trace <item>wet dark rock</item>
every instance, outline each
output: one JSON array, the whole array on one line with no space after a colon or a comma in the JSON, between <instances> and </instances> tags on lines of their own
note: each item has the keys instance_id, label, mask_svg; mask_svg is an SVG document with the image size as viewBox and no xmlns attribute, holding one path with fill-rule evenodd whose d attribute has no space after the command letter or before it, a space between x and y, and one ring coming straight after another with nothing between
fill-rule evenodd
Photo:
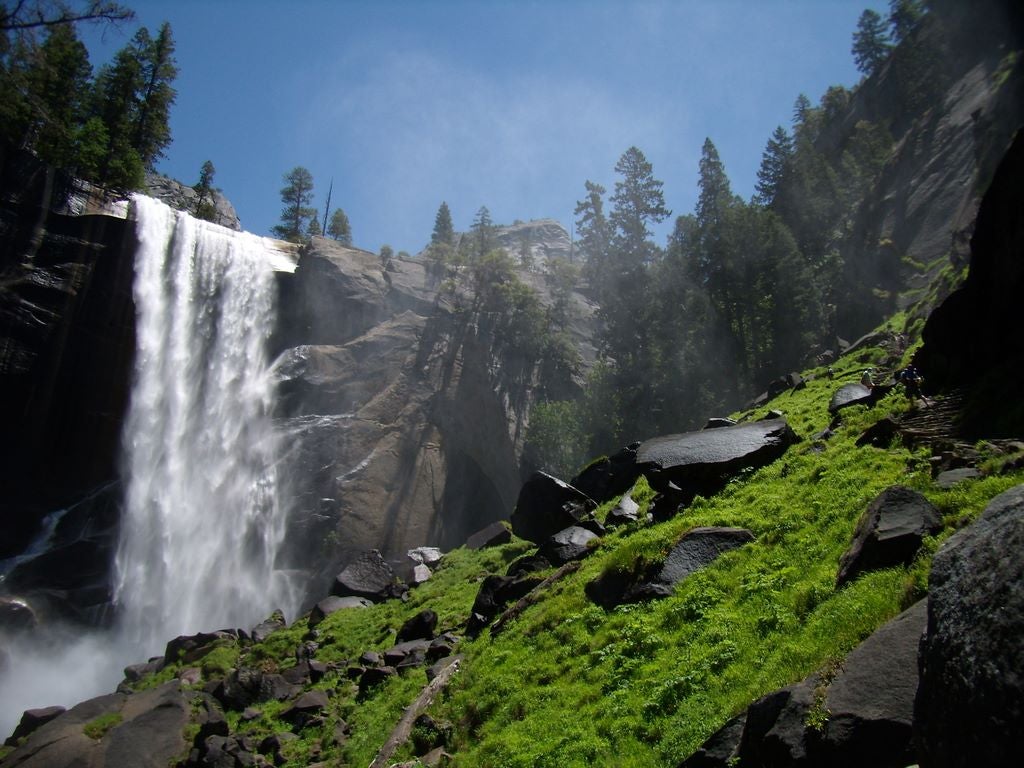
<instances>
[{"instance_id":1,"label":"wet dark rock","mask_svg":"<svg viewBox=\"0 0 1024 768\"><path fill-rule=\"evenodd\" d=\"M372 689L398 674L397 670L393 667L389 666L381 667L370 667L365 670L360 677L358 685L360 695L365 695Z\"/></svg>"},{"instance_id":2,"label":"wet dark rock","mask_svg":"<svg viewBox=\"0 0 1024 768\"><path fill-rule=\"evenodd\" d=\"M720 417L711 417L705 424L703 428L705 430L733 426L737 423L736 421L728 418Z\"/></svg>"},{"instance_id":3,"label":"wet dark rock","mask_svg":"<svg viewBox=\"0 0 1024 768\"><path fill-rule=\"evenodd\" d=\"M45 766L49 768L73 768L84 765L83 756L88 756L88 765L130 768L164 768L185 753L187 746L182 734L189 717L189 706L181 691L179 682L174 680L157 688L129 695L113 693L85 701L58 715L29 734L21 745L4 757L4 765ZM83 727L103 715L118 714L121 719L96 741L84 733Z\"/></svg>"},{"instance_id":4,"label":"wet dark rock","mask_svg":"<svg viewBox=\"0 0 1024 768\"><path fill-rule=\"evenodd\" d=\"M229 726L221 706L213 696L205 693L198 693L193 700L191 706L193 713L193 718L199 729L194 742L196 746L200 746L207 737L215 735L220 736L227 736L229 732Z\"/></svg>"},{"instance_id":5,"label":"wet dark rock","mask_svg":"<svg viewBox=\"0 0 1024 768\"><path fill-rule=\"evenodd\" d=\"M40 727L44 725L67 710L62 706L51 706L42 708L32 709L24 711L18 725L5 742L5 746L16 746L20 739L26 737Z\"/></svg>"},{"instance_id":6,"label":"wet dark rock","mask_svg":"<svg viewBox=\"0 0 1024 768\"><path fill-rule=\"evenodd\" d=\"M510 563L506 571L506 576L514 576L525 574L534 573L547 570L552 567L552 563L537 551L524 555Z\"/></svg>"},{"instance_id":7,"label":"wet dark rock","mask_svg":"<svg viewBox=\"0 0 1024 768\"><path fill-rule=\"evenodd\" d=\"M616 506L611 509L606 517L605 524L609 527L614 527L636 523L639 519L639 505L631 498L632 488L631 491L623 494Z\"/></svg>"},{"instance_id":8,"label":"wet dark rock","mask_svg":"<svg viewBox=\"0 0 1024 768\"><path fill-rule=\"evenodd\" d=\"M14 597L0 597L0 630L5 630L11 632L20 632L34 629L38 624L38 619L35 612L26 600Z\"/></svg>"},{"instance_id":9,"label":"wet dark rock","mask_svg":"<svg viewBox=\"0 0 1024 768\"><path fill-rule=\"evenodd\" d=\"M482 582L471 610L471 617L467 625L467 633L472 636L479 633L509 603L519 600L541 583L542 579L525 575L511 576L489 575Z\"/></svg>"},{"instance_id":10,"label":"wet dark rock","mask_svg":"<svg viewBox=\"0 0 1024 768\"><path fill-rule=\"evenodd\" d=\"M287 623L283 614L280 610L275 610L270 617L252 629L249 634L254 643L262 643L272 632L286 627Z\"/></svg>"},{"instance_id":11,"label":"wet dark rock","mask_svg":"<svg viewBox=\"0 0 1024 768\"><path fill-rule=\"evenodd\" d=\"M157 673L166 665L163 657L156 657L146 662L130 665L124 668L123 672L125 680L129 682L136 682L149 675Z\"/></svg>"},{"instance_id":12,"label":"wet dark rock","mask_svg":"<svg viewBox=\"0 0 1024 768\"><path fill-rule=\"evenodd\" d=\"M225 630L219 630L214 632L180 636L168 642L165 649L164 662L168 664L180 662L191 663L203 657L218 645L237 642L237 635L233 632Z\"/></svg>"},{"instance_id":13,"label":"wet dark rock","mask_svg":"<svg viewBox=\"0 0 1024 768\"><path fill-rule=\"evenodd\" d=\"M858 405L872 406L891 391L892 386L880 384L870 388L858 382L843 385L833 393L828 408L829 414L834 414L838 411L849 406Z\"/></svg>"},{"instance_id":14,"label":"wet dark rock","mask_svg":"<svg viewBox=\"0 0 1024 768\"><path fill-rule=\"evenodd\" d=\"M751 704L747 711L745 724L738 752L739 765L793 766L807 765L808 735L805 719L814 699L814 685L810 682L804 681L767 695Z\"/></svg>"},{"instance_id":15,"label":"wet dark rock","mask_svg":"<svg viewBox=\"0 0 1024 768\"><path fill-rule=\"evenodd\" d=\"M306 659L302 659L293 666L282 671L280 676L289 684L294 685L305 685L310 682L310 661Z\"/></svg>"},{"instance_id":16,"label":"wet dark rock","mask_svg":"<svg viewBox=\"0 0 1024 768\"><path fill-rule=\"evenodd\" d=\"M574 560L579 560L591 553L590 544L599 539L598 535L587 529L580 526L571 526L550 537L539 549L539 553L554 566L559 566Z\"/></svg>"},{"instance_id":17,"label":"wet dark rock","mask_svg":"<svg viewBox=\"0 0 1024 768\"><path fill-rule=\"evenodd\" d=\"M636 466L636 454L639 443L632 443L611 456L592 462L570 481L570 485L598 503L603 503L627 491L636 481L640 474Z\"/></svg>"},{"instance_id":18,"label":"wet dark rock","mask_svg":"<svg viewBox=\"0 0 1024 768\"><path fill-rule=\"evenodd\" d=\"M507 527L500 522L495 522L471 535L465 542L465 548L472 550L478 550L484 548L503 545L511 541L511 533Z\"/></svg>"},{"instance_id":19,"label":"wet dark rock","mask_svg":"<svg viewBox=\"0 0 1024 768\"><path fill-rule=\"evenodd\" d=\"M311 690L304 693L296 699L288 709L281 713L281 719L301 729L313 718L327 710L331 703L325 690Z\"/></svg>"},{"instance_id":20,"label":"wet dark rock","mask_svg":"<svg viewBox=\"0 0 1024 768\"><path fill-rule=\"evenodd\" d=\"M871 445L878 448L888 448L900 432L899 424L892 417L884 417L870 427L860 436L856 442L857 446Z\"/></svg>"},{"instance_id":21,"label":"wet dark rock","mask_svg":"<svg viewBox=\"0 0 1024 768\"><path fill-rule=\"evenodd\" d=\"M384 559L379 551L373 550L362 555L343 569L335 579L332 595L342 597L349 596L362 597L375 602L401 597L408 588L398 580L390 566Z\"/></svg>"},{"instance_id":22,"label":"wet dark rock","mask_svg":"<svg viewBox=\"0 0 1024 768\"><path fill-rule=\"evenodd\" d=\"M692 755L680 764L678 768L726 768L736 764L740 745L746 721L746 711L730 720L714 734Z\"/></svg>"},{"instance_id":23,"label":"wet dark rock","mask_svg":"<svg viewBox=\"0 0 1024 768\"><path fill-rule=\"evenodd\" d=\"M240 711L257 702L275 700L281 701L292 697L299 691L301 686L289 682L282 675L267 673L252 667L241 667L232 671L222 680L212 694L226 709Z\"/></svg>"},{"instance_id":24,"label":"wet dark rock","mask_svg":"<svg viewBox=\"0 0 1024 768\"><path fill-rule=\"evenodd\" d=\"M920 601L877 630L847 656L840 671L828 686L824 701L829 716L814 751L820 764L842 768L858 768L869 765L881 768L902 768L916 761L912 730L914 697L918 686L917 654L927 615L926 601Z\"/></svg>"},{"instance_id":25,"label":"wet dark rock","mask_svg":"<svg viewBox=\"0 0 1024 768\"><path fill-rule=\"evenodd\" d=\"M430 644L429 640L417 639L399 643L384 652L383 656L385 666L394 667L399 667L410 664L414 665L423 663Z\"/></svg>"},{"instance_id":26,"label":"wet dark rock","mask_svg":"<svg viewBox=\"0 0 1024 768\"><path fill-rule=\"evenodd\" d=\"M693 529L682 536L663 562L647 568L638 574L628 574L609 572L588 583L585 588L586 595L594 602L607 609L621 604L638 602L665 597L673 593L675 585L691 574L708 565L724 553L755 540L751 532L744 529L705 527Z\"/></svg>"},{"instance_id":27,"label":"wet dark rock","mask_svg":"<svg viewBox=\"0 0 1024 768\"><path fill-rule=\"evenodd\" d=\"M372 605L371 601L363 597L346 596L346 597L330 596L318 602L311 611L308 622L310 628L315 627L328 616L340 610L350 608L363 608Z\"/></svg>"},{"instance_id":28,"label":"wet dark rock","mask_svg":"<svg viewBox=\"0 0 1024 768\"><path fill-rule=\"evenodd\" d=\"M920 649L920 686L917 693L914 727L922 766L948 768L963 766L1007 766L1017 764L1024 749L1024 558L1024 486L1017 486L995 497L973 524L949 538L934 556L930 574L927 630Z\"/></svg>"},{"instance_id":29,"label":"wet dark rock","mask_svg":"<svg viewBox=\"0 0 1024 768\"><path fill-rule=\"evenodd\" d=\"M310 660L308 663L310 680L314 685L321 680L330 671L331 666L323 662L315 660Z\"/></svg>"},{"instance_id":30,"label":"wet dark rock","mask_svg":"<svg viewBox=\"0 0 1024 768\"><path fill-rule=\"evenodd\" d=\"M521 488L514 512L511 517L512 530L515 535L539 544L556 533L589 517L596 505L589 497L557 478L542 472L535 472Z\"/></svg>"},{"instance_id":31,"label":"wet dark rock","mask_svg":"<svg viewBox=\"0 0 1024 768\"><path fill-rule=\"evenodd\" d=\"M836 584L840 587L852 581L865 572L910 563L918 551L925 536L937 533L941 528L941 519L935 507L920 493L902 486L892 486L884 491L872 501L858 523L850 546L840 559Z\"/></svg>"},{"instance_id":32,"label":"wet dark rock","mask_svg":"<svg viewBox=\"0 0 1024 768\"><path fill-rule=\"evenodd\" d=\"M382 655L374 651L365 651L359 658L359 662L364 665L369 667L382 665L383 661Z\"/></svg>"},{"instance_id":33,"label":"wet dark rock","mask_svg":"<svg viewBox=\"0 0 1024 768\"><path fill-rule=\"evenodd\" d=\"M406 621L399 630L396 637L396 643L401 643L405 641L422 639L433 640L438 618L436 612L428 609L420 612Z\"/></svg>"},{"instance_id":34,"label":"wet dark rock","mask_svg":"<svg viewBox=\"0 0 1024 768\"><path fill-rule=\"evenodd\" d=\"M783 418L774 420L741 424L728 427L659 437L642 443L637 450L636 462L659 492L671 483L680 489L686 504L696 495L709 496L720 490L727 480L743 469L761 467L781 456L798 438Z\"/></svg>"},{"instance_id":35,"label":"wet dark rock","mask_svg":"<svg viewBox=\"0 0 1024 768\"><path fill-rule=\"evenodd\" d=\"M980 477L981 473L977 468L969 467L962 467L941 472L936 476L935 481L938 486L943 489L949 489L956 485L969 479L974 479Z\"/></svg>"}]
</instances>

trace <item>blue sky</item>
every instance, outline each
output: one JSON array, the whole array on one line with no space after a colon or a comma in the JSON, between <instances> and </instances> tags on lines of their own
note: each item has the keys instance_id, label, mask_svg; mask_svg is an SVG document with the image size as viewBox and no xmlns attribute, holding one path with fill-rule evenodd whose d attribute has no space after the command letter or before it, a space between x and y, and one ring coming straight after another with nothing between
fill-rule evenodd
<instances>
[{"instance_id":1,"label":"blue sky","mask_svg":"<svg viewBox=\"0 0 1024 768\"><path fill-rule=\"evenodd\" d=\"M500 2L365 0L125 0L138 16L124 31L87 34L95 66L125 44L140 23L155 31L165 19L172 25L180 71L171 122L173 141L157 170L191 185L207 158L217 167L215 182L233 202L246 229L264 235L280 218L282 176L297 164L307 167L315 178L316 205L322 209L333 176L332 208L344 207L352 224L355 245L375 251L384 243L415 253L428 242L439 203L447 200L457 228L466 229L480 205L487 205L496 222L552 216L568 227L587 178L613 190L617 158L633 144L652 162L674 215L693 211L698 161L705 136L715 142L737 194L750 197L765 142L776 125L789 125L793 102L802 91L816 103L830 84L854 85L859 78L850 54L851 36L865 6L884 11L885 3L856 0L736 0ZM656 234L662 244L671 226L667 221Z\"/></svg>"}]
</instances>

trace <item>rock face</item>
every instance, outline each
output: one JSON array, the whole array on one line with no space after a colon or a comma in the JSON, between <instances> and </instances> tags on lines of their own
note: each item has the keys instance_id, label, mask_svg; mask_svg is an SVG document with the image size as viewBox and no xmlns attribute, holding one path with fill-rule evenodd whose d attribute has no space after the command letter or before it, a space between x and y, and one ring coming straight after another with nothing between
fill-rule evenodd
<instances>
[{"instance_id":1,"label":"rock face","mask_svg":"<svg viewBox=\"0 0 1024 768\"><path fill-rule=\"evenodd\" d=\"M873 500L859 521L850 547L841 557L837 579L837 587L841 587L868 571L910 563L918 551L925 536L937 533L941 528L941 520L937 509L920 493L901 486L894 486L885 490Z\"/></svg>"},{"instance_id":2,"label":"rock face","mask_svg":"<svg viewBox=\"0 0 1024 768\"><path fill-rule=\"evenodd\" d=\"M40 726L28 736L24 743L4 758L5 765L33 768L108 768L134 766L141 768L164 768L183 754L187 745L181 733L189 718L189 705L176 679L155 689L127 696L119 693L105 695L80 703Z\"/></svg>"},{"instance_id":3,"label":"rock face","mask_svg":"<svg viewBox=\"0 0 1024 768\"><path fill-rule=\"evenodd\" d=\"M194 189L166 176L151 172L147 172L145 181L147 194L161 200L174 209L194 213L196 207L198 196ZM233 206L220 190L214 189L211 194L215 212L213 222L222 226L238 231L242 229L240 221Z\"/></svg>"},{"instance_id":4,"label":"rock face","mask_svg":"<svg viewBox=\"0 0 1024 768\"><path fill-rule=\"evenodd\" d=\"M1018 486L994 498L976 522L947 540L934 558L930 575L927 632L921 644L920 665L921 680L915 707L915 727L922 768L977 765L1008 766L1017 763L1024 748L1024 561L1019 557L1024 548L1024 486Z\"/></svg>"},{"instance_id":5,"label":"rock face","mask_svg":"<svg viewBox=\"0 0 1024 768\"><path fill-rule=\"evenodd\" d=\"M500 348L484 328L467 323L466 313L452 311L465 297L438 297L435 280L419 261L395 258L385 271L376 255L317 238L302 256L294 276L281 276L281 327L273 343L280 352L276 365L282 398L282 425L292 449L287 461L295 512L285 557L298 568L309 568L309 551L322 551L319 574L314 574L311 594L324 591L331 576L362 552L374 547L397 566L409 549L425 544L447 549L462 545L470 534L509 515L515 504L527 420L532 401L532 385L514 351ZM576 295L574 342L586 346L593 309ZM537 275L537 290L546 302L543 280ZM325 538L338 544L325 548Z\"/></svg>"}]
</instances>

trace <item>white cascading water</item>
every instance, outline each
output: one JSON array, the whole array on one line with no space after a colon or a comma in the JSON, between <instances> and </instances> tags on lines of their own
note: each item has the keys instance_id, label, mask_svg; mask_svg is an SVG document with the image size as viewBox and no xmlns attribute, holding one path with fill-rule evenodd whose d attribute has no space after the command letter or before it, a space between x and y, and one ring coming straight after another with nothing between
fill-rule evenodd
<instances>
[{"instance_id":1,"label":"white cascading water","mask_svg":"<svg viewBox=\"0 0 1024 768\"><path fill-rule=\"evenodd\" d=\"M116 561L116 602L122 632L154 653L175 635L228 627L249 627L278 607L289 611L293 602L290 586L273 562L284 533L284 518L277 492L278 441L271 421L273 386L265 347L275 319L274 277L263 238L199 221L148 197L134 197L139 245L134 290L137 316L135 381L124 436L126 507Z\"/></svg>"},{"instance_id":2,"label":"white cascading water","mask_svg":"<svg viewBox=\"0 0 1024 768\"><path fill-rule=\"evenodd\" d=\"M52 624L45 633L0 649L0 721L0 740L11 732L25 709L58 704L66 706L115 689L125 666L162 653L166 642L178 635L231 627L251 628L277 607L293 617L298 594L284 573L275 569L275 556L284 532L284 512L277 497L278 441L271 422L273 387L265 347L275 319L273 264L281 261L265 239L196 220L148 197L134 197L139 245L135 257L136 352L134 384L123 439L126 503L116 561L116 627L92 632Z\"/></svg>"}]
</instances>

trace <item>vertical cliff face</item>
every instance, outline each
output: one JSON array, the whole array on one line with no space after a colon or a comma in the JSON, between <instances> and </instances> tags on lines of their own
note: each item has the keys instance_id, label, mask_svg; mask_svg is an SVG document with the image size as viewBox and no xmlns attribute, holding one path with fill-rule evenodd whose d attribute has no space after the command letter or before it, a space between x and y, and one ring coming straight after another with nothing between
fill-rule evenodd
<instances>
[{"instance_id":1,"label":"vertical cliff face","mask_svg":"<svg viewBox=\"0 0 1024 768\"><path fill-rule=\"evenodd\" d=\"M0 412L7 437L0 447L0 484L6 489L1 504L4 534L0 546L0 558L21 552L44 512L73 502L116 477L117 448L129 388L134 339L134 312L131 298L134 233L124 220L105 216L62 216L49 209L49 185L42 179L37 187L13 168L14 160L4 157L4 189L16 188L22 197L7 195L0 205Z\"/></svg>"},{"instance_id":2,"label":"vertical cliff face","mask_svg":"<svg viewBox=\"0 0 1024 768\"><path fill-rule=\"evenodd\" d=\"M373 547L398 560L408 548L427 544L448 548L460 545L468 534L511 513L520 482L520 461L537 375L533 362L521 359L514 350L498 350L492 337L460 305L464 297L438 294L438 287L419 260L393 259L385 268L377 256L316 238L293 274L282 281L282 325L277 336L281 428L287 433L289 493L295 504L291 537L293 566L320 572L321 582L334 575L340 564ZM589 351L593 310L580 296L574 296L576 344ZM545 298L541 281L534 287Z\"/></svg>"}]
</instances>

